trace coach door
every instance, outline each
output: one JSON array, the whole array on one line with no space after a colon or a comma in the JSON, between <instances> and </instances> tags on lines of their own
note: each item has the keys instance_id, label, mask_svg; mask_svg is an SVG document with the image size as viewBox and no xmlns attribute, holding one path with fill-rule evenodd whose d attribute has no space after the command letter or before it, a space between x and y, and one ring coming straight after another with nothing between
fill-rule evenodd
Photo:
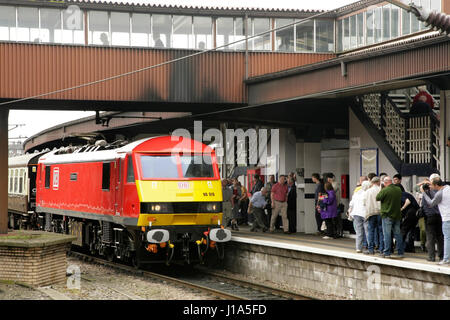
<instances>
[{"instance_id":1,"label":"coach door","mask_svg":"<svg viewBox=\"0 0 450 320\"><path fill-rule=\"evenodd\" d=\"M123 184L123 159L116 159L115 161L115 165L114 188L114 199L115 201L114 205L115 215L118 216L122 216L123 211L122 210L122 206Z\"/></svg>"}]
</instances>

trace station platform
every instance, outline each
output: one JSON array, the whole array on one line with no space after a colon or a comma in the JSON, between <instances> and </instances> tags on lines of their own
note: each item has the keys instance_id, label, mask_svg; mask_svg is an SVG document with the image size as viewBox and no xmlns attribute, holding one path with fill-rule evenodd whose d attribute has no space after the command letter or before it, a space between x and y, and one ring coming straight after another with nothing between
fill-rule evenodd
<instances>
[{"instance_id":1,"label":"station platform","mask_svg":"<svg viewBox=\"0 0 450 320\"><path fill-rule=\"evenodd\" d=\"M264 232L250 232L250 227L240 227L238 231L232 231L232 238L226 249L225 268L230 271L262 281L281 286L286 289L317 299L358 299L371 300L375 299L394 300L416 299L421 300L431 300L450 299L450 266L440 265L436 262L426 262L427 254L416 248L417 253L405 253L404 259L384 258L377 255L368 255L356 252L354 238L324 239L320 236L300 233L292 234L284 234L281 230L277 230L273 233Z\"/></svg>"},{"instance_id":2,"label":"station platform","mask_svg":"<svg viewBox=\"0 0 450 320\"><path fill-rule=\"evenodd\" d=\"M450 275L450 266L442 266L438 265L438 259L436 256L436 262L432 262L426 261L427 254L423 252L409 253L405 251L405 258L401 259L389 258L384 258L377 255L368 255L361 253L357 253L355 247L355 239L346 237L337 239L322 239L322 236L317 235L297 233L293 234L284 234L281 230L277 230L273 233L267 232L251 232L250 227L240 226L238 231L232 231L232 241L251 244L256 244L264 246L285 249L314 253L343 258L405 268L433 272Z\"/></svg>"}]
</instances>

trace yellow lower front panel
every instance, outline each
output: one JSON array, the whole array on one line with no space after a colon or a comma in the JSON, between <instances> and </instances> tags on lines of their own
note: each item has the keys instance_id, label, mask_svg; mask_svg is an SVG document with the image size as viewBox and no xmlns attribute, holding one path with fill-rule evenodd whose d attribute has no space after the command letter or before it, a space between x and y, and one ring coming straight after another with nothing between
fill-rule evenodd
<instances>
[{"instance_id":1,"label":"yellow lower front panel","mask_svg":"<svg viewBox=\"0 0 450 320\"><path fill-rule=\"evenodd\" d=\"M138 221L138 226L148 226L151 221L152 226L182 225L215 225L222 224L222 213L216 213L212 214L140 214Z\"/></svg>"}]
</instances>

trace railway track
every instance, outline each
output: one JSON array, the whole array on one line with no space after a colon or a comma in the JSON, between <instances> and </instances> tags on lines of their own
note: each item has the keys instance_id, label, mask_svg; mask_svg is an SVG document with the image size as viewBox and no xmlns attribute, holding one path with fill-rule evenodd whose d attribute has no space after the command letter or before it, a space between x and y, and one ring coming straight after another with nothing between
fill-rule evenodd
<instances>
[{"instance_id":1,"label":"railway track","mask_svg":"<svg viewBox=\"0 0 450 320\"><path fill-rule=\"evenodd\" d=\"M96 257L77 252L71 251L70 255L88 262L96 263L105 266L134 274L136 274L180 287L199 292L205 293L217 299L228 300L310 300L310 298L275 288L270 287L224 276L202 268L196 268L188 272L177 272L177 275L170 275L142 270L137 269L120 263L112 262Z\"/></svg>"}]
</instances>

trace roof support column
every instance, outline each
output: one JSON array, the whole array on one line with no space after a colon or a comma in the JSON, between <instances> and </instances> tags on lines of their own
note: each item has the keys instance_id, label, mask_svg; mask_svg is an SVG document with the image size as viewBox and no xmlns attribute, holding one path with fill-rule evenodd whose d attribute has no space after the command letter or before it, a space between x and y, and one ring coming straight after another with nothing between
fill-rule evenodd
<instances>
[{"instance_id":1,"label":"roof support column","mask_svg":"<svg viewBox=\"0 0 450 320\"><path fill-rule=\"evenodd\" d=\"M8 123L9 109L0 109L0 234L7 234L8 230Z\"/></svg>"}]
</instances>

